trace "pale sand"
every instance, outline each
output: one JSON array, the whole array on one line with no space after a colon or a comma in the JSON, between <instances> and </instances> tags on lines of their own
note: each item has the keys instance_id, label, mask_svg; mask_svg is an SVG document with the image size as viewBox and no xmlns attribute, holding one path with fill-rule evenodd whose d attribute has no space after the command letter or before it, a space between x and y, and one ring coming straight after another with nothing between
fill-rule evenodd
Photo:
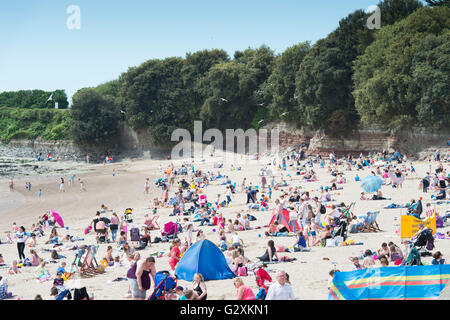
<instances>
[{"instance_id":1,"label":"pale sand","mask_svg":"<svg viewBox=\"0 0 450 320\"><path fill-rule=\"evenodd\" d=\"M90 167L97 172L76 175L75 186L68 187L69 174L65 176L66 184L66 193L59 193L59 176L35 179L27 178L14 180L21 196L15 195L13 199L7 190L1 192L0 227L0 238L5 239L5 232L10 231L13 221L28 228L47 210L53 209L62 215L69 230L58 229L60 234L78 235L84 237L83 231L93 218L102 203L113 209L121 216L127 207L134 207L134 219L137 224L141 224L145 213L151 213L151 206L153 198L161 196L161 190L154 185L155 178L159 176L157 167L161 164L165 167L170 161L144 160L136 160L106 165L79 164L83 167ZM416 163L417 177L408 177L401 189L395 189L389 186L382 186L383 195L393 199L382 201L359 201L361 189L359 184L353 180L357 173L364 178L370 171L344 171L347 181L343 190L332 193L333 198L348 203L356 201L355 213L360 216L371 210L381 210L378 221L383 232L350 234L350 238L357 242L363 242L364 246L350 246L334 248L313 247L311 252L278 254L298 258L295 262L270 265L269 268L286 270L290 275L295 295L300 299L328 299L327 287L328 273L335 266L342 271L351 271L350 256L359 256L362 250L369 249L376 250L382 242L392 241L400 245L400 238L395 233L395 229L400 227L400 213L406 209L393 209L385 210L381 208L393 202L404 203L413 198L424 197L425 202L430 199L430 194L424 195L418 188L418 181L427 169L427 163ZM233 196L232 208L220 208L226 219L235 217L235 211L243 209L247 213L246 195L239 192L241 183L244 177L255 186L260 184L259 169L271 160L267 159L259 161L251 160L241 163L242 171L231 171L229 164L220 169L221 173L230 176L232 181L236 183L238 193ZM120 276L125 278L127 267L108 268L104 274L82 281L90 293L94 293L96 299L122 299L127 292L129 284L125 281L108 284L108 281ZM34 299L37 293L47 298L53 282L37 283L35 279L35 267L27 267L18 275L7 275L7 269L0 269L0 275L8 278L10 291L24 299ZM245 243L245 255L253 260L264 253L268 239L263 234L265 229L239 232ZM208 299L235 299L235 289L231 280L207 281ZM326 169L321 169L317 166L313 169L318 172L319 182L309 183L300 183L292 168L288 167L288 171L293 177L292 186L301 185L304 190L309 190L312 196L318 194L315 190L322 185L329 185L331 177ZM0 252L8 264L18 257L15 244L0 244ZM262 226L267 224L271 215L271 211L251 211L259 220L252 222L252 226ZM167 251L170 243L158 243L140 252L141 256L158 251ZM224 186L210 186L205 189L210 202L214 202L218 193L224 193ZM436 250L440 250L446 256L450 247L450 240L436 240ZM213 167L214 158L208 158L206 163L197 163L194 168L218 172ZM170 270L167 257L156 258L156 270ZM214 227L202 227L208 239L218 244L218 233L213 232ZM293 237L272 238L276 244L291 246L294 241ZM74 261L74 251L62 251L68 266ZM257 292L257 288L254 276L244 277L244 282ZM163 222L169 221L170 208L158 210ZM150 178L151 186L150 196L144 194L144 182L146 177ZM5 202L11 208L11 201L18 201L22 197L22 202L12 210L4 210ZM78 176L85 181L87 192L79 192ZM93 233L85 236L85 241L73 244L95 243ZM106 251L107 244L101 244L97 258L98 262ZM32 192L27 192L22 186L30 179L33 185ZM48 270L55 275L58 264L48 264ZM39 248L48 238L48 231L45 236L38 239ZM43 189L42 201L37 200L37 192L39 188ZM51 254L38 251L38 255L48 260ZM180 280L179 285L191 287L191 284ZM437 206L438 210L442 213L446 210L446 206ZM279 195L281 191L274 191L272 201ZM8 180L4 179L0 184L7 187ZM157 231L151 231L152 239L157 235ZM446 232L450 228L442 228L439 232ZM117 175L112 177L113 167ZM278 177L281 172L273 170ZM24 253L29 256L29 247ZM326 256L331 260L322 260ZM185 234L179 236L184 240ZM430 258L423 259L429 262Z\"/></svg>"}]
</instances>

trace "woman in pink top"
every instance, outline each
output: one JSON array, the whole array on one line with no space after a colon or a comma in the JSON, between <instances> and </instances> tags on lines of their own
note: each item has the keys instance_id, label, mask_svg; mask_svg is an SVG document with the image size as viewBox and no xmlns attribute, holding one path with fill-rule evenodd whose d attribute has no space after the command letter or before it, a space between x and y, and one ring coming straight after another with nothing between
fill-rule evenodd
<instances>
[{"instance_id":1,"label":"woman in pink top","mask_svg":"<svg viewBox=\"0 0 450 320\"><path fill-rule=\"evenodd\" d=\"M33 266L39 266L40 264L39 257L35 251L34 250L30 250L31 260L32 267Z\"/></svg>"},{"instance_id":2,"label":"woman in pink top","mask_svg":"<svg viewBox=\"0 0 450 320\"><path fill-rule=\"evenodd\" d=\"M255 300L256 298L253 292L249 287L245 286L242 279L238 277L239 278L235 278L233 282L235 286L237 289L237 293L236 300Z\"/></svg>"}]
</instances>

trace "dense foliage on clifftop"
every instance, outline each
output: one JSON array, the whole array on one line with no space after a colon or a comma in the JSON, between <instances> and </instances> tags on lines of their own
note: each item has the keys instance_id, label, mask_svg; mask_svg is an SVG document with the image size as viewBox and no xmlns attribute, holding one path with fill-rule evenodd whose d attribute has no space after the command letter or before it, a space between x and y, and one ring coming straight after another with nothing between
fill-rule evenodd
<instances>
[{"instance_id":1,"label":"dense foliage on clifftop","mask_svg":"<svg viewBox=\"0 0 450 320\"><path fill-rule=\"evenodd\" d=\"M68 130L64 121L64 133L80 144L108 144L117 132L118 120L124 120L135 130L147 130L158 145L168 142L174 129L183 128L193 131L194 120L201 120L204 128L237 129L257 128L270 121L283 121L317 130L321 129L335 136L345 136L360 125L375 124L394 131L407 126L429 127L435 129L449 128L450 120L450 10L447 0L428 1L427 7L416 0L384 0L378 4L381 17L381 29L369 29L366 24L371 14L358 9L341 20L337 28L326 37L312 45L308 42L297 43L278 55L266 45L235 52L232 56L220 49L198 51L182 57L150 60L123 73L119 78L93 88L83 89L74 94ZM14 106L24 108L24 105L16 102ZM0 93L0 107L3 100Z\"/></svg>"}]
</instances>

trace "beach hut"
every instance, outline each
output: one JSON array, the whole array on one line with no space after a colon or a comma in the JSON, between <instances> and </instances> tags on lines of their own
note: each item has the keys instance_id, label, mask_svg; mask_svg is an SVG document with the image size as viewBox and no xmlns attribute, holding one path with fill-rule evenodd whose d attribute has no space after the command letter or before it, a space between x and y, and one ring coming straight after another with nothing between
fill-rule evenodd
<instances>
[{"instance_id":1,"label":"beach hut","mask_svg":"<svg viewBox=\"0 0 450 320\"><path fill-rule=\"evenodd\" d=\"M175 274L178 278L187 281L193 281L194 273L200 273L206 281L209 280L213 280L230 279L236 277L229 267L223 254L219 248L215 244L208 240L201 240L188 249L184 254L176 267Z\"/></svg>"}]
</instances>

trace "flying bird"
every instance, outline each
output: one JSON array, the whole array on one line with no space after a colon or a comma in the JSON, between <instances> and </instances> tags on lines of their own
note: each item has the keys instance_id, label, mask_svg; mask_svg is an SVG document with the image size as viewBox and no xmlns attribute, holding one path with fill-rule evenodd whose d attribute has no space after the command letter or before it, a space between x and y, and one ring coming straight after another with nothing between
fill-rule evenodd
<instances>
[{"instance_id":1,"label":"flying bird","mask_svg":"<svg viewBox=\"0 0 450 320\"><path fill-rule=\"evenodd\" d=\"M265 121L264 120L264 119L262 119L257 123L260 124Z\"/></svg>"},{"instance_id":2,"label":"flying bird","mask_svg":"<svg viewBox=\"0 0 450 320\"><path fill-rule=\"evenodd\" d=\"M265 104L263 103L261 103L256 105L260 106L263 106Z\"/></svg>"},{"instance_id":3,"label":"flying bird","mask_svg":"<svg viewBox=\"0 0 450 320\"><path fill-rule=\"evenodd\" d=\"M283 116L284 116L290 112L285 112L280 115Z\"/></svg>"},{"instance_id":4,"label":"flying bird","mask_svg":"<svg viewBox=\"0 0 450 320\"><path fill-rule=\"evenodd\" d=\"M53 97L53 92L48 99L47 102L52 101Z\"/></svg>"},{"instance_id":5,"label":"flying bird","mask_svg":"<svg viewBox=\"0 0 450 320\"><path fill-rule=\"evenodd\" d=\"M297 100L298 98L298 96L294 94L294 100Z\"/></svg>"},{"instance_id":6,"label":"flying bird","mask_svg":"<svg viewBox=\"0 0 450 320\"><path fill-rule=\"evenodd\" d=\"M125 111L121 110L119 111L123 114L125 114Z\"/></svg>"},{"instance_id":7,"label":"flying bird","mask_svg":"<svg viewBox=\"0 0 450 320\"><path fill-rule=\"evenodd\" d=\"M223 101L226 102L227 102L229 101L223 98L219 98Z\"/></svg>"}]
</instances>

